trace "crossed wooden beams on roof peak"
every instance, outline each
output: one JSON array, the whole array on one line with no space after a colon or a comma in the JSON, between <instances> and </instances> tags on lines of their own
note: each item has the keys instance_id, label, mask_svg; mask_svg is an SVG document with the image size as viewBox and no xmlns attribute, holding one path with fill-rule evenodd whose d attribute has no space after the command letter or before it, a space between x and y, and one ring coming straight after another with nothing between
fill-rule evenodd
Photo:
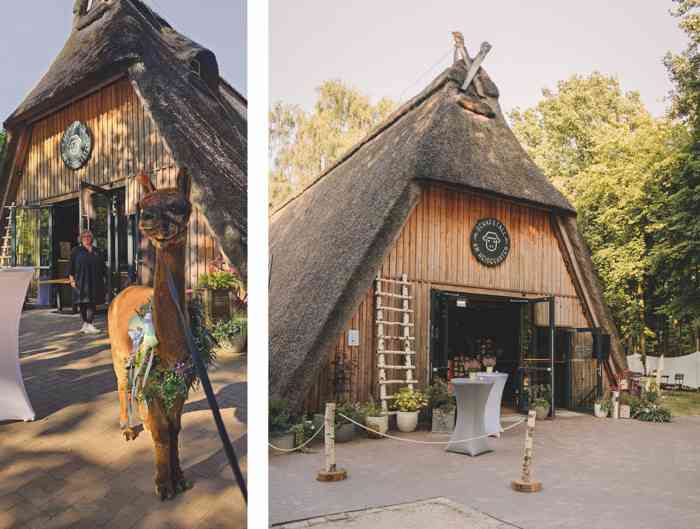
<instances>
[{"instance_id":1,"label":"crossed wooden beams on roof peak","mask_svg":"<svg viewBox=\"0 0 700 529\"><path fill-rule=\"evenodd\" d=\"M465 47L463 33L456 31L452 32L455 47L454 54L454 59L455 63L461 57L464 61L468 69L467 75L461 87L461 91L466 91L473 81L477 93L482 99L486 97L482 82L476 75L484 59L492 47L488 42L483 42L478 53L474 59L470 57Z\"/></svg>"}]
</instances>

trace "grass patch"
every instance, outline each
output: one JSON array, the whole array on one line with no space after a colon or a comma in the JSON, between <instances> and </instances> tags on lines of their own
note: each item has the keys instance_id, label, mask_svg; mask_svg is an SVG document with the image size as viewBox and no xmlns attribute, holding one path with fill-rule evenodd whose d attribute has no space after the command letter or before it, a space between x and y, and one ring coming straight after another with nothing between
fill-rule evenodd
<instances>
[{"instance_id":1,"label":"grass patch","mask_svg":"<svg viewBox=\"0 0 700 529\"><path fill-rule=\"evenodd\" d=\"M663 393L662 405L670 410L673 416L695 416L700 415L700 392L696 391L669 391L665 390Z\"/></svg>"}]
</instances>

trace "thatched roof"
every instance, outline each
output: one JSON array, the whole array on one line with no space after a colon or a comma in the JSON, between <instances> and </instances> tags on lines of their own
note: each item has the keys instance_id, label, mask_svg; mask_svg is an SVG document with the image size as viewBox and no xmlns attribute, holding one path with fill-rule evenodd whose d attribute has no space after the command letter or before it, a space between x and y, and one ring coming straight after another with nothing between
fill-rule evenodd
<instances>
[{"instance_id":1,"label":"thatched roof","mask_svg":"<svg viewBox=\"0 0 700 529\"><path fill-rule=\"evenodd\" d=\"M369 287L384 256L419 198L424 182L437 182L546 207L563 215L574 216L574 208L548 180L526 154L505 121L498 102L498 91L482 68L479 75L488 97L479 99L470 88L466 94L459 89L467 73L464 63L459 61L439 75L427 88L400 108L305 190L272 214L270 234L270 392L272 397L289 399L291 406L299 407L322 367L325 356Z\"/></svg>"},{"instance_id":2,"label":"thatched roof","mask_svg":"<svg viewBox=\"0 0 700 529\"><path fill-rule=\"evenodd\" d=\"M34 118L65 104L82 93L118 75L127 75L133 83L141 99L168 145L177 164L188 168L193 180L192 194L208 221L224 252L233 263L240 263L245 246L246 229L247 135L246 100L231 87L221 80L215 54L175 31L168 23L139 0L123 0L97 1L89 12L81 14L85 4L84 0L76 0L74 27L65 45L44 76L4 124L13 138L18 130ZM11 143L8 150L9 159L0 175L0 191L3 195L8 181L8 172L16 144ZM193 73L192 68L199 68L200 75Z\"/></svg>"}]
</instances>

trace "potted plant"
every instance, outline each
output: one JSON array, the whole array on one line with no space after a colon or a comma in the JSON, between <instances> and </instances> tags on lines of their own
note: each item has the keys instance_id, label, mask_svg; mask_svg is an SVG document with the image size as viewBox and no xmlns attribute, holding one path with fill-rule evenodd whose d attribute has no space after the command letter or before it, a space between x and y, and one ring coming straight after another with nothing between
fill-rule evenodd
<instances>
[{"instance_id":1,"label":"potted plant","mask_svg":"<svg viewBox=\"0 0 700 529\"><path fill-rule=\"evenodd\" d=\"M394 402L397 412L397 426L400 431L405 432L412 432L417 428L419 410L427 405L427 400L421 392L415 391L407 387L400 389Z\"/></svg>"},{"instance_id":2,"label":"potted plant","mask_svg":"<svg viewBox=\"0 0 700 529\"><path fill-rule=\"evenodd\" d=\"M434 433L449 433L453 431L455 422L455 412L456 408L455 397L450 394L448 384L440 378L436 378L432 384L427 388L426 395L430 409L432 410L432 420L431 431Z\"/></svg>"},{"instance_id":3,"label":"potted plant","mask_svg":"<svg viewBox=\"0 0 700 529\"><path fill-rule=\"evenodd\" d=\"M539 397L531 401L531 406L536 411L536 420L543 420L549 415L550 409L550 402L543 398Z\"/></svg>"},{"instance_id":4,"label":"potted plant","mask_svg":"<svg viewBox=\"0 0 700 529\"><path fill-rule=\"evenodd\" d=\"M236 312L231 318L217 321L211 325L211 332L218 344L221 351L225 353L238 354L245 352L247 344L247 314L244 312Z\"/></svg>"},{"instance_id":5,"label":"potted plant","mask_svg":"<svg viewBox=\"0 0 700 529\"><path fill-rule=\"evenodd\" d=\"M485 355L482 359L482 363L485 368L486 372L489 373L493 372L494 368L495 367L497 362L497 358L495 356L491 355Z\"/></svg>"},{"instance_id":6,"label":"potted plant","mask_svg":"<svg viewBox=\"0 0 700 529\"><path fill-rule=\"evenodd\" d=\"M269 402L269 415L268 413L270 443L278 448L288 450L294 448L295 435L291 430L291 416L289 411L287 401L279 399L271 399ZM270 448L270 454L279 454L280 452Z\"/></svg>"},{"instance_id":7,"label":"potted plant","mask_svg":"<svg viewBox=\"0 0 700 529\"><path fill-rule=\"evenodd\" d=\"M335 424L335 441L341 443L348 442L354 439L355 433L355 425L340 415L341 414L354 420L361 423L363 422L363 415L357 404L349 402L342 402L336 407Z\"/></svg>"},{"instance_id":8,"label":"potted plant","mask_svg":"<svg viewBox=\"0 0 700 529\"><path fill-rule=\"evenodd\" d=\"M369 428L382 434L387 432L389 424L388 415L384 413L381 407L372 400L363 405L362 410L365 421L365 425ZM367 434L369 438L379 439L383 438L382 436L368 431Z\"/></svg>"},{"instance_id":9,"label":"potted plant","mask_svg":"<svg viewBox=\"0 0 700 529\"><path fill-rule=\"evenodd\" d=\"M609 413L611 405L610 399L606 395L604 397L596 400L594 404L594 413L595 417L602 418L606 418Z\"/></svg>"},{"instance_id":10,"label":"potted plant","mask_svg":"<svg viewBox=\"0 0 700 529\"><path fill-rule=\"evenodd\" d=\"M239 275L237 270L229 266L220 258L209 264L208 272L198 277L198 288L201 294L207 319L212 322L231 319L235 312L246 306L246 295L245 284Z\"/></svg>"},{"instance_id":11,"label":"potted plant","mask_svg":"<svg viewBox=\"0 0 700 529\"><path fill-rule=\"evenodd\" d=\"M481 369L481 362L475 357L471 357L466 360L465 365L468 375L470 379L476 379L478 373Z\"/></svg>"},{"instance_id":12,"label":"potted plant","mask_svg":"<svg viewBox=\"0 0 700 529\"><path fill-rule=\"evenodd\" d=\"M627 392L623 392L620 396L619 417L622 419L628 419L632 417L631 410L631 405L633 401L634 397Z\"/></svg>"},{"instance_id":13,"label":"potted plant","mask_svg":"<svg viewBox=\"0 0 700 529\"><path fill-rule=\"evenodd\" d=\"M299 423L295 424L290 428L290 432L294 434L295 437L294 442L294 446L299 446L305 443L309 439L313 437L317 430L312 421L307 419L302 419Z\"/></svg>"}]
</instances>

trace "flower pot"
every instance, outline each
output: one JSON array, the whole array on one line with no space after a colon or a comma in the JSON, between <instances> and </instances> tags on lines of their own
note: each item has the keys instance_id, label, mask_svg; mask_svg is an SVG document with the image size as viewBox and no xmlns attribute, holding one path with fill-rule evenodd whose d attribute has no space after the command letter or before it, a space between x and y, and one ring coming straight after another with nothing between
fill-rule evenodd
<instances>
[{"instance_id":1,"label":"flower pot","mask_svg":"<svg viewBox=\"0 0 700 529\"><path fill-rule=\"evenodd\" d=\"M537 420L544 420L548 415L550 410L550 406L548 405L546 406L539 406L535 407L536 417Z\"/></svg>"},{"instance_id":2,"label":"flower pot","mask_svg":"<svg viewBox=\"0 0 700 529\"><path fill-rule=\"evenodd\" d=\"M406 433L415 431L418 423L418 418L419 412L415 411L411 412L397 411L397 426L400 431Z\"/></svg>"},{"instance_id":3,"label":"flower pot","mask_svg":"<svg viewBox=\"0 0 700 529\"><path fill-rule=\"evenodd\" d=\"M381 433L385 433L388 431L389 423L389 419L388 415L383 415L379 416L366 416L366 426L371 429ZM382 439L382 436L371 432L367 432L368 438L378 439Z\"/></svg>"},{"instance_id":4,"label":"flower pot","mask_svg":"<svg viewBox=\"0 0 700 529\"><path fill-rule=\"evenodd\" d=\"M270 443L276 447L282 449L286 450L290 450L294 448L295 434L292 432L288 432L284 434L275 434L275 436L271 435L270 438ZM289 452L282 452L271 447L269 447L269 455L280 455Z\"/></svg>"},{"instance_id":5,"label":"flower pot","mask_svg":"<svg viewBox=\"0 0 700 529\"><path fill-rule=\"evenodd\" d=\"M594 403L594 413L595 417L600 418L606 418L608 414L608 410L603 410L601 404L596 403L595 405Z\"/></svg>"},{"instance_id":6,"label":"flower pot","mask_svg":"<svg viewBox=\"0 0 700 529\"><path fill-rule=\"evenodd\" d=\"M239 334L230 338L226 340L221 340L219 343L219 350L224 354L240 354L245 352L247 348L247 335L243 334Z\"/></svg>"},{"instance_id":7,"label":"flower pot","mask_svg":"<svg viewBox=\"0 0 700 529\"><path fill-rule=\"evenodd\" d=\"M346 424L336 425L335 428L335 442L339 443L343 443L348 442L353 440L355 435L355 426L351 423L344 423Z\"/></svg>"},{"instance_id":8,"label":"flower pot","mask_svg":"<svg viewBox=\"0 0 700 529\"><path fill-rule=\"evenodd\" d=\"M471 379L476 379L477 377L477 372L472 371L468 373L468 378Z\"/></svg>"},{"instance_id":9,"label":"flower pot","mask_svg":"<svg viewBox=\"0 0 700 529\"><path fill-rule=\"evenodd\" d=\"M312 422L315 430L320 429L318 428L323 428L324 425L325 415L324 413L314 413ZM323 434L318 434L321 435Z\"/></svg>"},{"instance_id":10,"label":"flower pot","mask_svg":"<svg viewBox=\"0 0 700 529\"><path fill-rule=\"evenodd\" d=\"M631 406L629 405L621 404L619 408L619 417L623 419L629 419L631 416Z\"/></svg>"},{"instance_id":11,"label":"flower pot","mask_svg":"<svg viewBox=\"0 0 700 529\"><path fill-rule=\"evenodd\" d=\"M439 408L432 409L432 422L431 433L453 433L455 422L455 410L446 411Z\"/></svg>"},{"instance_id":12,"label":"flower pot","mask_svg":"<svg viewBox=\"0 0 700 529\"><path fill-rule=\"evenodd\" d=\"M488 373L492 373L494 368L492 367L494 366L487 366L486 368L486 372Z\"/></svg>"}]
</instances>

